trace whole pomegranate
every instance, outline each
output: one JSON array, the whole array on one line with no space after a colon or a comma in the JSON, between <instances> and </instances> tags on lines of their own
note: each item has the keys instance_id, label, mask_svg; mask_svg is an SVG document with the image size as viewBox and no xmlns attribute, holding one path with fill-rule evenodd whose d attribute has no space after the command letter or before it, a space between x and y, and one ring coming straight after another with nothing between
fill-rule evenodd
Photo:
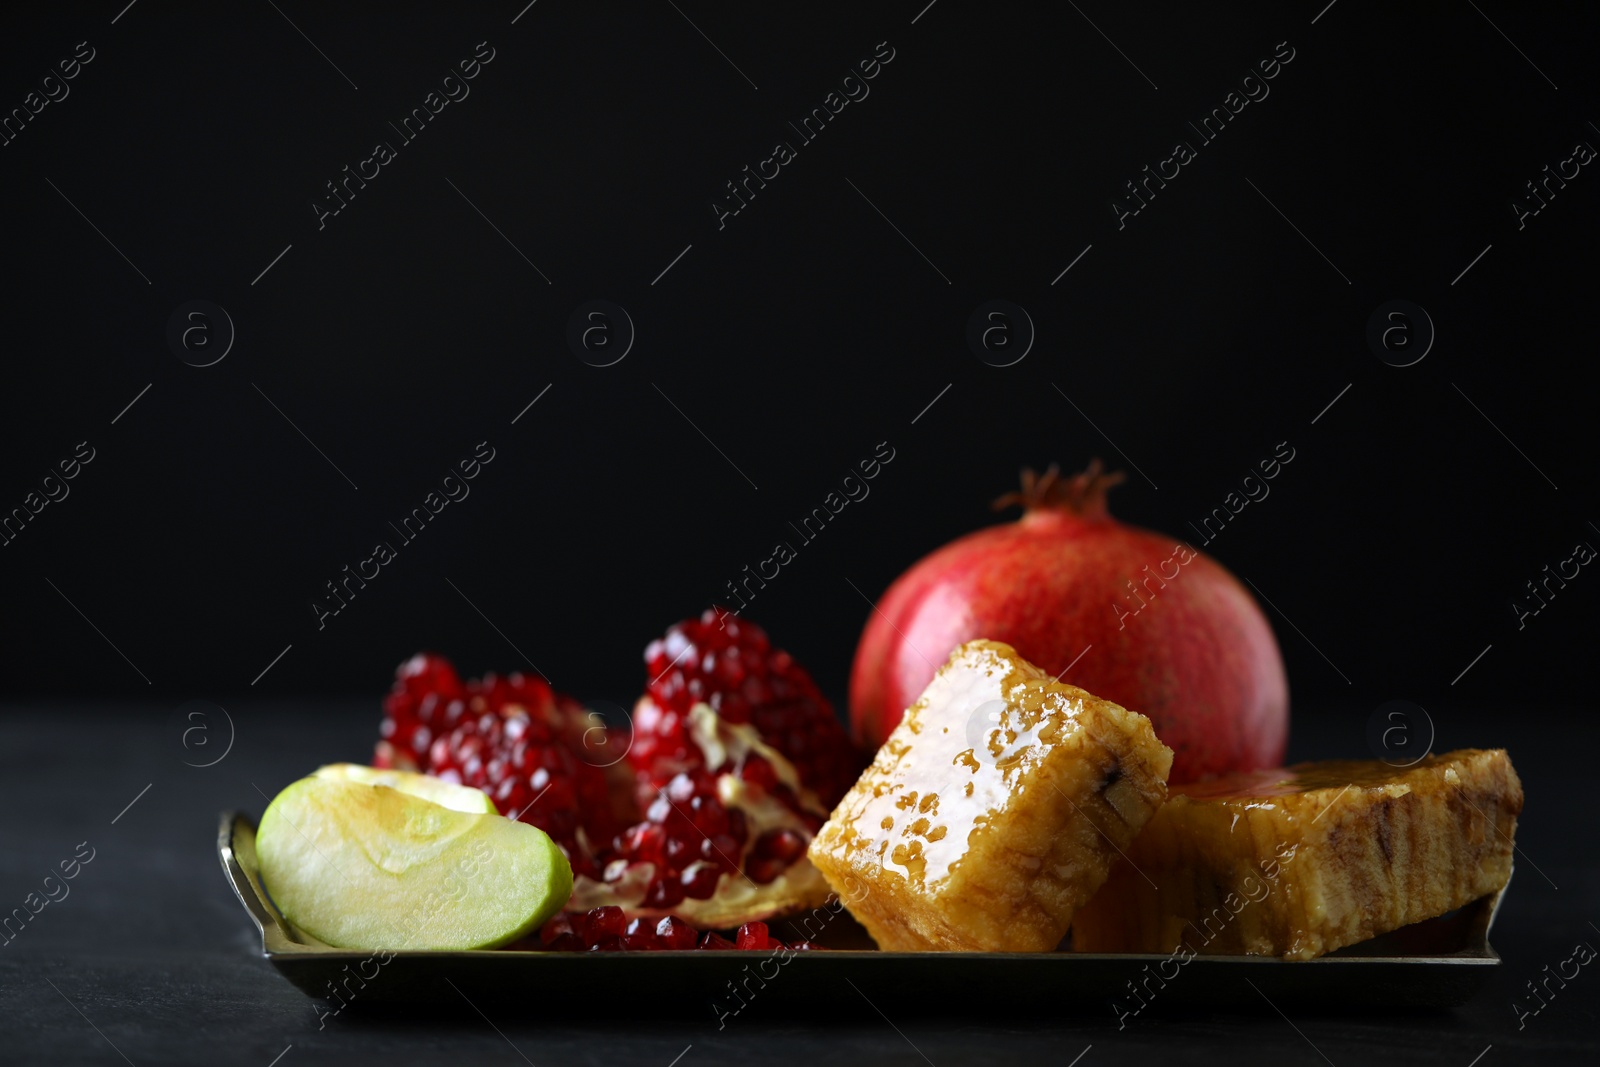
<instances>
[{"instance_id":1,"label":"whole pomegranate","mask_svg":"<svg viewBox=\"0 0 1600 1067\"><path fill-rule=\"evenodd\" d=\"M1020 520L967 534L922 559L893 583L870 617L858 646L850 686L851 721L857 742L870 750L879 746L956 646L977 637L1009 643L1024 657L1050 673L1071 672L1063 680L1150 717L1159 738L1175 751L1172 782L1280 764L1289 729L1287 682L1280 653L1269 625L1249 592L1221 565L1176 539L1119 523L1106 510L1105 493L1123 474L1103 474L1098 459L1083 473L1063 480L1054 465L1040 477L1025 469L1022 490L995 501L996 509L1020 503L1025 509Z\"/></svg>"}]
</instances>

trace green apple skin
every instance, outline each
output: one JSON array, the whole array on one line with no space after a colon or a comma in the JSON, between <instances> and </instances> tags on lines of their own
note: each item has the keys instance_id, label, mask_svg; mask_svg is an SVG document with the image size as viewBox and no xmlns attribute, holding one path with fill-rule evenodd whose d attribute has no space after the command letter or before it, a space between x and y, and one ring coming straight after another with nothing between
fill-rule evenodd
<instances>
[{"instance_id":1,"label":"green apple skin","mask_svg":"<svg viewBox=\"0 0 1600 1067\"><path fill-rule=\"evenodd\" d=\"M573 875L565 855L541 829L494 814L460 812L387 786L312 776L290 784L271 802L261 820L255 843L263 884L287 920L330 946L361 950L467 950L499 947L534 932L569 900Z\"/></svg>"},{"instance_id":2,"label":"green apple skin","mask_svg":"<svg viewBox=\"0 0 1600 1067\"><path fill-rule=\"evenodd\" d=\"M497 809L487 793L480 789L448 782L425 774L394 769L387 769L347 763L339 763L322 766L314 773L315 777L385 786L428 800L454 810L462 812L496 814Z\"/></svg>"}]
</instances>

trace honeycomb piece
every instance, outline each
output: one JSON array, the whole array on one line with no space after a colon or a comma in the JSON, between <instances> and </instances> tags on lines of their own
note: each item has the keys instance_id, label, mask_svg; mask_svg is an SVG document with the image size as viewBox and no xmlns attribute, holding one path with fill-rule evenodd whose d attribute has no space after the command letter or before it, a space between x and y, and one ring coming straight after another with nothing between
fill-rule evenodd
<instances>
[{"instance_id":1,"label":"honeycomb piece","mask_svg":"<svg viewBox=\"0 0 1600 1067\"><path fill-rule=\"evenodd\" d=\"M1524 803L1521 784L1504 750L1463 750L1430 757L1400 770L1376 761L1326 761L1173 787L1172 795L1119 862L1100 892L1075 915L1072 944L1077 951L1158 953L1251 954L1307 959L1449 911L1503 888L1511 875L1514 826Z\"/></svg>"},{"instance_id":2,"label":"honeycomb piece","mask_svg":"<svg viewBox=\"0 0 1600 1067\"><path fill-rule=\"evenodd\" d=\"M1051 678L1003 643L979 640L957 647L809 847L812 860L883 950L1050 951L1062 941L1075 910L1099 888L1119 850L1127 847L1163 799L1173 753L1158 741L1147 718Z\"/></svg>"}]
</instances>

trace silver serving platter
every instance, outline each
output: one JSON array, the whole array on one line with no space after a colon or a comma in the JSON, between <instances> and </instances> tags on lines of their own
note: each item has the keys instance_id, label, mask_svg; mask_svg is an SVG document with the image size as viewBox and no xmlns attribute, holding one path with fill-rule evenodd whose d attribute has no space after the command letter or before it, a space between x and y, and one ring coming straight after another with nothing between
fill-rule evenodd
<instances>
[{"instance_id":1,"label":"silver serving platter","mask_svg":"<svg viewBox=\"0 0 1600 1067\"><path fill-rule=\"evenodd\" d=\"M443 1013L492 1005L531 1018L605 1011L626 995L634 1012L642 999L665 1011L700 1011L723 1023L734 1014L866 1010L982 1015L998 1011L1016 1018L1103 1014L1115 1021L1140 1007L1206 1006L1337 1008L1436 1008L1460 1005L1475 995L1501 960L1487 940L1503 891L1452 913L1313 960L1294 962L1259 956L1198 956L1178 968L1169 955L1072 953L901 953L880 951L844 913L813 939L829 951L784 953L675 951L567 953L510 948L496 950L367 952L330 947L285 920L261 884L255 849L255 822L247 815L225 811L220 818L217 849L225 875L259 931L265 958L306 995L326 1000L328 1013L398 1004ZM799 941L800 931L787 936L781 919L773 924L773 936Z\"/></svg>"}]
</instances>

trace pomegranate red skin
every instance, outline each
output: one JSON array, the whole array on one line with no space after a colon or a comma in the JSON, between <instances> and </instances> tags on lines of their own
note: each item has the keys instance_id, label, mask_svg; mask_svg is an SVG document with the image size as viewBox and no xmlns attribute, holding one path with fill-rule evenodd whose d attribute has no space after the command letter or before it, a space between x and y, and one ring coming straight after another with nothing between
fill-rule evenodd
<instances>
[{"instance_id":1,"label":"pomegranate red skin","mask_svg":"<svg viewBox=\"0 0 1600 1067\"><path fill-rule=\"evenodd\" d=\"M1063 507L1030 508L1019 521L973 532L928 555L893 583L870 617L857 649L850 686L851 724L858 744L875 751L957 645L979 637L1009 643L1025 658L1054 675L1073 664L1062 680L1150 717L1158 737L1175 752L1170 781L1177 783L1217 774L1281 765L1288 737L1288 690L1282 659L1270 626L1249 592L1223 566L1174 539L1114 521L1100 506L1085 515Z\"/></svg>"}]
</instances>

